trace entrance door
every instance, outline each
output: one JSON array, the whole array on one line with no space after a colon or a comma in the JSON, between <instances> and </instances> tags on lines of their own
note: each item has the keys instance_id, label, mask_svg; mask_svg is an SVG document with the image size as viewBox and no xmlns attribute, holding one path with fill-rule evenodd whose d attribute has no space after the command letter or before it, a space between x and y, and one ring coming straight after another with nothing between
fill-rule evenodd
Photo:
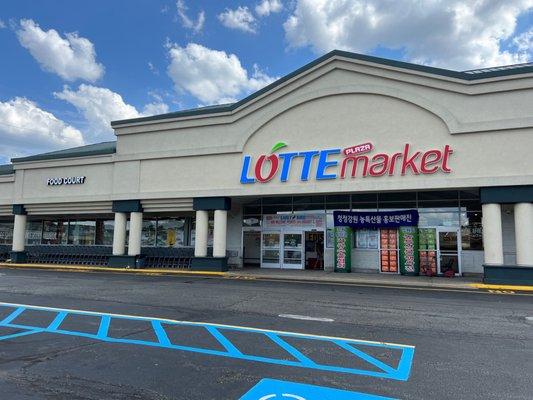
<instances>
[{"instance_id":1,"label":"entrance door","mask_svg":"<svg viewBox=\"0 0 533 400\"><path fill-rule=\"evenodd\" d=\"M283 232L283 253L282 268L289 269L303 269L303 232L300 231L296 232Z\"/></svg>"},{"instance_id":2,"label":"entrance door","mask_svg":"<svg viewBox=\"0 0 533 400\"><path fill-rule=\"evenodd\" d=\"M281 252L281 243L280 239L281 235L280 231L263 231L261 241L262 239L261 254L261 268L280 268L281 266L280 258Z\"/></svg>"},{"instance_id":3,"label":"entrance door","mask_svg":"<svg viewBox=\"0 0 533 400\"><path fill-rule=\"evenodd\" d=\"M438 270L439 274L443 274L449 270L453 270L455 274L461 274L460 255L460 238L459 229L442 228L438 228L437 231Z\"/></svg>"},{"instance_id":4,"label":"entrance door","mask_svg":"<svg viewBox=\"0 0 533 400\"><path fill-rule=\"evenodd\" d=\"M251 228L243 228L243 267L259 267L261 260L261 230L248 230Z\"/></svg>"}]
</instances>

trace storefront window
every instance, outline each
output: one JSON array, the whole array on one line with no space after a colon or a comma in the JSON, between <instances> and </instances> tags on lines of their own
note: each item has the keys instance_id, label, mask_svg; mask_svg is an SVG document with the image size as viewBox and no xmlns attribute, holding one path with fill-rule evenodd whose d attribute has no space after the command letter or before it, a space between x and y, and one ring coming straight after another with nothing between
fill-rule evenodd
<instances>
[{"instance_id":1,"label":"storefront window","mask_svg":"<svg viewBox=\"0 0 533 400\"><path fill-rule=\"evenodd\" d=\"M329 210L350 209L351 205L351 196L349 195L326 195L325 204L326 209Z\"/></svg>"},{"instance_id":2,"label":"storefront window","mask_svg":"<svg viewBox=\"0 0 533 400\"><path fill-rule=\"evenodd\" d=\"M95 243L96 221L69 221L68 238L68 244L79 245L94 245Z\"/></svg>"},{"instance_id":3,"label":"storefront window","mask_svg":"<svg viewBox=\"0 0 533 400\"><path fill-rule=\"evenodd\" d=\"M42 236L42 221L28 221L26 228L26 244L31 245L37 245L41 244Z\"/></svg>"},{"instance_id":4,"label":"storefront window","mask_svg":"<svg viewBox=\"0 0 533 400\"><path fill-rule=\"evenodd\" d=\"M185 246L185 218L172 218L168 219L159 219L157 225L157 246L177 247L181 247Z\"/></svg>"},{"instance_id":5,"label":"storefront window","mask_svg":"<svg viewBox=\"0 0 533 400\"><path fill-rule=\"evenodd\" d=\"M10 244L12 243L13 233L13 223L11 222L0 222L0 244Z\"/></svg>"},{"instance_id":6,"label":"storefront window","mask_svg":"<svg viewBox=\"0 0 533 400\"><path fill-rule=\"evenodd\" d=\"M114 224L114 220L96 220L96 236L95 241L96 245L102 245L111 246L113 242Z\"/></svg>"},{"instance_id":7,"label":"storefront window","mask_svg":"<svg viewBox=\"0 0 533 400\"><path fill-rule=\"evenodd\" d=\"M156 232L156 219L149 220L151 219L144 219L142 224L141 245L144 246L155 246Z\"/></svg>"},{"instance_id":8,"label":"storefront window","mask_svg":"<svg viewBox=\"0 0 533 400\"><path fill-rule=\"evenodd\" d=\"M68 221L53 221L47 220L43 221L43 225L42 244L67 244L67 235Z\"/></svg>"},{"instance_id":9,"label":"storefront window","mask_svg":"<svg viewBox=\"0 0 533 400\"><path fill-rule=\"evenodd\" d=\"M465 212L461 213L461 225L462 247L463 250L483 250L482 231L481 212L479 211L477 212Z\"/></svg>"},{"instance_id":10,"label":"storefront window","mask_svg":"<svg viewBox=\"0 0 533 400\"><path fill-rule=\"evenodd\" d=\"M377 229L356 229L354 237L355 241L355 247L359 249L377 249L378 245L379 233Z\"/></svg>"},{"instance_id":11,"label":"storefront window","mask_svg":"<svg viewBox=\"0 0 533 400\"><path fill-rule=\"evenodd\" d=\"M458 227L460 222L458 208L447 209L449 208L436 208L434 209L426 208L424 209L419 209L419 227L436 227L440 226L453 227ZM449 210L451 211L444 211Z\"/></svg>"}]
</instances>

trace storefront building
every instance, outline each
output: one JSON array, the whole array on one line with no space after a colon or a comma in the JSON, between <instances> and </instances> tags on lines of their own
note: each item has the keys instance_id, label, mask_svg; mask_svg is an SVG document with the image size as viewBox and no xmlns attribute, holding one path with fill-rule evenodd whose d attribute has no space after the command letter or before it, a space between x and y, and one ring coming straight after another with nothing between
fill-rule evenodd
<instances>
[{"instance_id":1,"label":"storefront building","mask_svg":"<svg viewBox=\"0 0 533 400\"><path fill-rule=\"evenodd\" d=\"M437 275L484 274L487 282L532 283L533 275L533 65L525 64L482 70L458 72L343 52L333 51L235 104L201 108L156 116L112 122L118 140L16 159L0 168L0 256L13 261L109 264L113 266L149 266L223 270L229 267L290 268Z\"/></svg>"}]
</instances>

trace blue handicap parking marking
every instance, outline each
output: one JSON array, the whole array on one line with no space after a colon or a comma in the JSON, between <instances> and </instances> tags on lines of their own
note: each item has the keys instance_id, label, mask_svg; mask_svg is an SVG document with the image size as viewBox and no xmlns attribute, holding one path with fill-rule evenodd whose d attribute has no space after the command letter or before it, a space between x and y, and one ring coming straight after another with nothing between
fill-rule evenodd
<instances>
[{"instance_id":1,"label":"blue handicap parking marking","mask_svg":"<svg viewBox=\"0 0 533 400\"><path fill-rule=\"evenodd\" d=\"M409 379L415 350L414 346L297 333L218 324L101 313L79 310L74 310L7 303L0 303L0 311L8 311L0 322L0 328L11 329L6 335L0 329L0 340L10 340L23 336L43 333L74 336L111 343L156 347L248 361L291 367L305 368L329 372L361 375L392 380L405 381ZM165 329L177 326L194 327L210 335L220 346L220 351L200 344L194 345L182 345L172 342ZM270 355L259 354L251 350L245 351L239 340L231 339L234 332L246 335L258 335L288 354L293 359L281 358L276 354ZM147 323L152 330L154 340L142 340L125 337L117 337L110 328L111 322L120 320ZM312 344L322 351L328 346L342 350L342 357L352 360L359 360L365 363L347 366L341 359L325 362L319 359L320 353L307 353L305 347ZM98 328L96 333L67 329L64 323L71 317L86 317L97 318ZM372 349L377 349L381 352L398 353L400 358L396 361L382 361L372 354ZM42 311L49 313L50 322L46 327L32 320L31 312ZM24 318L26 311L30 311L30 318ZM20 330L13 333L12 329Z\"/></svg>"},{"instance_id":2,"label":"blue handicap parking marking","mask_svg":"<svg viewBox=\"0 0 533 400\"><path fill-rule=\"evenodd\" d=\"M391 398L338 389L279 380L264 378L238 400L395 400Z\"/></svg>"}]
</instances>

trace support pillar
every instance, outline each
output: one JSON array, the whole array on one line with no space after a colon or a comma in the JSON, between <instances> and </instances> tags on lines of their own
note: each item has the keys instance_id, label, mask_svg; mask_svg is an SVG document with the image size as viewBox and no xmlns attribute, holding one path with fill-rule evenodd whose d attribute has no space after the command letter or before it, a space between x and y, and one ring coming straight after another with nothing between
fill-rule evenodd
<instances>
[{"instance_id":1,"label":"support pillar","mask_svg":"<svg viewBox=\"0 0 533 400\"><path fill-rule=\"evenodd\" d=\"M143 212L131 212L130 217L130 226L128 248L128 256L137 256L141 254L141 248L142 228Z\"/></svg>"},{"instance_id":2,"label":"support pillar","mask_svg":"<svg viewBox=\"0 0 533 400\"><path fill-rule=\"evenodd\" d=\"M26 227L27 217L26 212L24 206L20 205L14 205L13 208L14 220L13 237L12 241L11 262L16 263L23 263L27 262L27 254L25 250L25 245Z\"/></svg>"},{"instance_id":3,"label":"support pillar","mask_svg":"<svg viewBox=\"0 0 533 400\"><path fill-rule=\"evenodd\" d=\"M191 265L191 269L196 270L223 271L228 271L228 259L226 255L227 210L231 209L231 199L227 197L206 197L202 198L193 198L193 208L196 212L195 256L192 260ZM209 211L214 211L213 253L212 256L207 257L208 224L209 222L208 213Z\"/></svg>"},{"instance_id":4,"label":"support pillar","mask_svg":"<svg viewBox=\"0 0 533 400\"><path fill-rule=\"evenodd\" d=\"M227 210L214 210L214 225L213 248L213 257L226 257L227 226Z\"/></svg>"},{"instance_id":5,"label":"support pillar","mask_svg":"<svg viewBox=\"0 0 533 400\"><path fill-rule=\"evenodd\" d=\"M114 220L113 245L113 249L112 254L115 256L121 256L125 254L126 233L127 219L127 214L123 212L116 212Z\"/></svg>"},{"instance_id":6,"label":"support pillar","mask_svg":"<svg viewBox=\"0 0 533 400\"><path fill-rule=\"evenodd\" d=\"M515 238L516 244L516 262L518 266L526 266L533 267L533 203L522 202L524 203L516 203L514 207Z\"/></svg>"},{"instance_id":7,"label":"support pillar","mask_svg":"<svg viewBox=\"0 0 533 400\"><path fill-rule=\"evenodd\" d=\"M503 265L504 261L503 254L502 225L501 212L501 204L492 203L482 204L482 223L484 247L484 265Z\"/></svg>"},{"instance_id":8,"label":"support pillar","mask_svg":"<svg viewBox=\"0 0 533 400\"><path fill-rule=\"evenodd\" d=\"M207 257L208 230L208 211L204 210L197 210L196 213L195 239L195 251L194 253L195 257Z\"/></svg>"}]
</instances>

